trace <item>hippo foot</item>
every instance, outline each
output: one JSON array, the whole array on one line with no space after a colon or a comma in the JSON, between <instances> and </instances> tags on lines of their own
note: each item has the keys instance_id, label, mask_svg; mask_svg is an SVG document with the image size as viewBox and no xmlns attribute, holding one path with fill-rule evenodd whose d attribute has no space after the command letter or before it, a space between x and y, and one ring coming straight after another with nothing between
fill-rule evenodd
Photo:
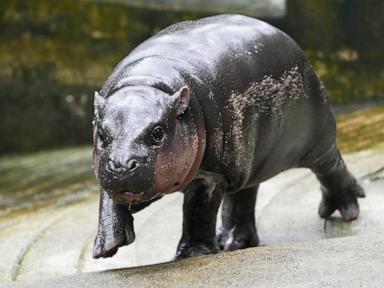
<instances>
[{"instance_id":1,"label":"hippo foot","mask_svg":"<svg viewBox=\"0 0 384 288\"><path fill-rule=\"evenodd\" d=\"M112 230L106 230L103 226L99 227L99 230L96 236L94 245L93 250L93 258L97 259L98 258L105 258L112 257L117 252L119 247L131 244L135 239L135 234L132 228L132 224L127 224L125 228L123 225L117 225L120 227L115 227L109 228Z\"/></svg>"},{"instance_id":2,"label":"hippo foot","mask_svg":"<svg viewBox=\"0 0 384 288\"><path fill-rule=\"evenodd\" d=\"M221 250L226 251L231 251L239 249L243 249L251 247L255 247L259 245L259 241L255 225L252 223L245 225L236 225L230 229L220 228L218 234L218 238Z\"/></svg>"},{"instance_id":3,"label":"hippo foot","mask_svg":"<svg viewBox=\"0 0 384 288\"><path fill-rule=\"evenodd\" d=\"M319 214L321 218L327 218L331 216L335 210L339 210L343 220L346 221L351 221L357 219L359 215L359 205L356 197L365 197L365 193L363 188L354 180L354 183L347 188L342 191L333 192L323 186L321 188L323 195L323 197L319 207Z\"/></svg>"},{"instance_id":4,"label":"hippo foot","mask_svg":"<svg viewBox=\"0 0 384 288\"><path fill-rule=\"evenodd\" d=\"M216 243L191 243L188 241L181 241L178 246L176 254L173 260L177 260L189 257L200 256L204 255L215 254L218 252L218 248Z\"/></svg>"}]
</instances>

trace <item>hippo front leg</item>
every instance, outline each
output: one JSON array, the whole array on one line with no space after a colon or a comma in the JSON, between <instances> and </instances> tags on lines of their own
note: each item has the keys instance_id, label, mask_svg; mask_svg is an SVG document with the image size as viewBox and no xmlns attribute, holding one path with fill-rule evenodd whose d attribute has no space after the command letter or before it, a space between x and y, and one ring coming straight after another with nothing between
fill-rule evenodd
<instances>
[{"instance_id":1,"label":"hippo front leg","mask_svg":"<svg viewBox=\"0 0 384 288\"><path fill-rule=\"evenodd\" d=\"M255 209L258 186L240 190L237 193L229 195L225 195L222 208L222 226L218 232L218 237L221 249L227 251L258 246L259 242L255 222Z\"/></svg>"},{"instance_id":2,"label":"hippo front leg","mask_svg":"<svg viewBox=\"0 0 384 288\"><path fill-rule=\"evenodd\" d=\"M93 258L108 257L112 257L117 251L119 247L132 243L135 239L135 235L133 227L133 218L127 206L114 204L112 200L106 192L102 189L100 194L99 221L98 231L96 237L93 250Z\"/></svg>"},{"instance_id":3,"label":"hippo front leg","mask_svg":"<svg viewBox=\"0 0 384 288\"><path fill-rule=\"evenodd\" d=\"M194 256L218 253L218 247L219 249L215 233L217 212L220 204L225 186L221 183L216 183L209 179L196 179L191 183L184 193L183 216L183 232L177 248L175 259L179 259Z\"/></svg>"}]
</instances>

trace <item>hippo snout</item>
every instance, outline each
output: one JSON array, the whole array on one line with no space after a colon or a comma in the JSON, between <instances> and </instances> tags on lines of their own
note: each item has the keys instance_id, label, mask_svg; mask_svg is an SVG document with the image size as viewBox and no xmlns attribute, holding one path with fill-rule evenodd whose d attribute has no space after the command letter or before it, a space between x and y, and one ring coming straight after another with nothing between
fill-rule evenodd
<instances>
[{"instance_id":1,"label":"hippo snout","mask_svg":"<svg viewBox=\"0 0 384 288\"><path fill-rule=\"evenodd\" d=\"M131 173L137 169L140 165L140 163L138 160L134 159L129 159L126 164L121 164L120 162L116 162L112 160L108 161L107 165L106 166L106 170L111 173L116 175L121 174Z\"/></svg>"},{"instance_id":2,"label":"hippo snout","mask_svg":"<svg viewBox=\"0 0 384 288\"><path fill-rule=\"evenodd\" d=\"M135 195L150 190L154 180L154 171L150 168L152 167L147 158L139 157L130 157L125 161L112 160L109 156L105 161L101 161L100 170L99 170L101 186L108 192L112 198L119 198L129 200L138 198ZM143 181L144 178L147 181Z\"/></svg>"}]
</instances>

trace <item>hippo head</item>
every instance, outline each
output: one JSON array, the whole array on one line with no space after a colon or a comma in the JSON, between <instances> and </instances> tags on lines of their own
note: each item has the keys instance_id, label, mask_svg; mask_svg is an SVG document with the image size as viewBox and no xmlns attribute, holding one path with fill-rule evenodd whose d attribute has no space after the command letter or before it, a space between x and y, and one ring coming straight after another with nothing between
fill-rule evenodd
<instances>
[{"instance_id":1,"label":"hippo head","mask_svg":"<svg viewBox=\"0 0 384 288\"><path fill-rule=\"evenodd\" d=\"M163 194L177 191L185 187L191 179L191 175L196 173L196 160L200 148L197 128L189 104L190 97L188 86L183 87L173 95L149 86L127 86L118 90L105 99L96 92L95 97L94 132L93 136L94 140L93 165L95 173L102 187L117 204L133 204L148 201Z\"/></svg>"}]
</instances>

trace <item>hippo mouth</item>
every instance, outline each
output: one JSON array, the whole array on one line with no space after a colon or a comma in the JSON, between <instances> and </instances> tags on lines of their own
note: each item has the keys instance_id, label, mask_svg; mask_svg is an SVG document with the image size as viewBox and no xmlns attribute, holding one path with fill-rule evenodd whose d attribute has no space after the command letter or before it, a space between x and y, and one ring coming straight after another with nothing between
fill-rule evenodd
<instances>
[{"instance_id":1,"label":"hippo mouth","mask_svg":"<svg viewBox=\"0 0 384 288\"><path fill-rule=\"evenodd\" d=\"M116 204L133 204L141 201L144 195L144 192L136 192L125 191L121 192L112 194L111 197Z\"/></svg>"},{"instance_id":2,"label":"hippo mouth","mask_svg":"<svg viewBox=\"0 0 384 288\"><path fill-rule=\"evenodd\" d=\"M157 193L141 192L137 192L123 191L121 192L112 194L111 197L114 203L121 205L127 205L130 207L131 205L138 204L149 201L155 198L163 195L165 193Z\"/></svg>"},{"instance_id":3,"label":"hippo mouth","mask_svg":"<svg viewBox=\"0 0 384 288\"><path fill-rule=\"evenodd\" d=\"M168 192L138 192L124 191L120 191L122 192L112 194L111 197L114 203L121 205L127 205L138 204L144 202L149 201L157 197L162 196ZM180 181L176 181L172 187L173 188L175 188L180 186Z\"/></svg>"}]
</instances>

